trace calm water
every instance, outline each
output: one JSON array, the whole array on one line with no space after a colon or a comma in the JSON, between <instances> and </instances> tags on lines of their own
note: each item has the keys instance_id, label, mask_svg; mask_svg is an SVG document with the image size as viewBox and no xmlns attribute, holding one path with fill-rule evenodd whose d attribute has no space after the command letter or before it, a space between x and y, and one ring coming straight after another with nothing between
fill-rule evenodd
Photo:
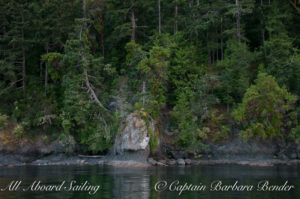
<instances>
[{"instance_id":1,"label":"calm water","mask_svg":"<svg viewBox=\"0 0 300 199\"><path fill-rule=\"evenodd\" d=\"M218 165L216 166L178 167L171 167L163 168L159 167L151 168L116 168L104 166L31 166L8 168L0 168L0 188L5 188L12 180L22 180L21 187L29 187L35 180L39 180L44 184L59 184L65 180L68 186L72 180L76 180L77 185L86 181L93 185L100 185L101 187L95 195L90 195L86 192L68 192L64 191L56 192L28 192L18 191L12 192L4 191L0 191L0 199L41 199L48 198L54 199L59 198L70 199L99 198L103 199L120 198L136 199L151 198L197 198L226 199L245 198L250 199L254 198L261 199L300 199L300 167L294 166L263 167L255 167L228 165ZM289 185L294 185L296 188L288 192L260 192L256 191L242 192L235 191L227 192L215 192L209 191L210 185L215 180L220 180L225 184L229 184L233 185L237 180L239 184L248 185L255 185L262 180L269 180L271 184L282 185L287 180ZM169 184L176 180L181 184L207 185L209 190L195 192L187 191L179 195L179 192L170 191L156 192L154 188L155 184L161 180L165 181Z\"/></svg>"}]
</instances>

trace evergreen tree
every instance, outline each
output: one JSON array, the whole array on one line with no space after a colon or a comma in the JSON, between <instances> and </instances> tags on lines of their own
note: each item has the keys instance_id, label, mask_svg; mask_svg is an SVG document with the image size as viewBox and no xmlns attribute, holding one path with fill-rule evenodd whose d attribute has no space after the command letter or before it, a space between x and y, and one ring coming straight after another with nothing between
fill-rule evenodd
<instances>
[{"instance_id":1,"label":"evergreen tree","mask_svg":"<svg viewBox=\"0 0 300 199\"><path fill-rule=\"evenodd\" d=\"M227 104L227 110L228 112L229 104L234 104L232 103L240 102L245 92L249 85L249 79L250 65L254 58L254 54L249 51L245 43L240 43L235 40L228 40L226 47L225 56L224 60L218 63L219 67L220 67L222 83L219 90L219 98L222 99L225 104Z\"/></svg>"}]
</instances>

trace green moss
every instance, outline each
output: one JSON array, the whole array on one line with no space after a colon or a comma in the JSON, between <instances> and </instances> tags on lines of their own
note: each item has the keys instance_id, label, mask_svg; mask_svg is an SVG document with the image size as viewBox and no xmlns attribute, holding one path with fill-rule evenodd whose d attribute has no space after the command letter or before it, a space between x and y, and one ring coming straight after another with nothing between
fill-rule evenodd
<instances>
[{"instance_id":1,"label":"green moss","mask_svg":"<svg viewBox=\"0 0 300 199\"><path fill-rule=\"evenodd\" d=\"M140 111L141 120L142 119L143 119L146 125L147 131L150 138L149 144L150 148L150 152L153 153L157 147L158 146L158 142L159 142L158 136L155 135L155 134L150 127L150 122L148 117L149 117L147 113L143 111Z\"/></svg>"}]
</instances>

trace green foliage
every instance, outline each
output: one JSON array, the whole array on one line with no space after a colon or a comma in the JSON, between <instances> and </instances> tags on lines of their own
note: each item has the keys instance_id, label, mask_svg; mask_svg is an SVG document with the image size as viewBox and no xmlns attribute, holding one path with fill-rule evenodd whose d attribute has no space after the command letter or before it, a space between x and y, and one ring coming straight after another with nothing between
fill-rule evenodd
<instances>
[{"instance_id":1,"label":"green foliage","mask_svg":"<svg viewBox=\"0 0 300 199\"><path fill-rule=\"evenodd\" d=\"M85 150L94 152L105 151L112 145L114 136L117 130L116 127L120 121L119 114L111 115L105 108L101 103L105 103L107 99L105 96L106 94L106 87L102 86L105 79L110 78L115 74L115 70L109 65L103 63L103 58L95 56L90 52L89 42L83 33L82 39L76 39L68 40L65 47L65 54L61 57L62 55L50 53L43 58L52 64L59 57L62 61L61 65L65 66L64 73L59 72L61 76L60 79L63 89L62 96L63 102L60 109L60 121L65 135L75 135L75 140L82 145L82 149ZM109 86L108 81L105 86ZM78 21L78 23L86 23L82 22Z\"/></svg>"},{"instance_id":2,"label":"green foliage","mask_svg":"<svg viewBox=\"0 0 300 199\"><path fill-rule=\"evenodd\" d=\"M299 55L299 50L295 47L294 43L296 38L291 36L290 32L287 30L289 29L287 25L292 18L292 12L289 11L287 5L283 5L278 1L274 1L271 6L271 10L266 25L266 29L268 30L269 38L265 43L265 58L267 63L266 67L266 71L274 76L279 84L287 86L288 89L294 93L299 93L299 86L298 88L300 78L299 75L300 68Z\"/></svg>"},{"instance_id":3,"label":"green foliage","mask_svg":"<svg viewBox=\"0 0 300 199\"><path fill-rule=\"evenodd\" d=\"M143 106L146 111L154 118L158 117L160 109L165 105L166 101L165 92L166 92L166 88L167 72L169 64L168 58L170 57L170 53L169 49L161 46L153 46L150 51L146 54L139 50L135 55L139 54L141 58L136 67L141 77L144 78L142 82L138 81L143 85L140 85L142 91L142 95L139 96L139 101L136 105L136 107ZM149 54L149 56L146 55Z\"/></svg>"},{"instance_id":4,"label":"green foliage","mask_svg":"<svg viewBox=\"0 0 300 199\"><path fill-rule=\"evenodd\" d=\"M222 83L220 87L220 97L224 103L229 104L241 101L242 97L249 85L249 72L250 64L254 59L254 55L249 50L245 43L239 43L235 40L229 40L227 43L227 48L225 52L225 59L217 64L221 69L221 75Z\"/></svg>"},{"instance_id":5,"label":"green foliage","mask_svg":"<svg viewBox=\"0 0 300 199\"><path fill-rule=\"evenodd\" d=\"M105 72L113 73L113 71L107 69L103 63L103 59L96 58L89 54L89 49L87 41L82 40L71 40L67 43L66 52L64 59L65 64L70 65L69 69L63 77L62 84L64 88L63 96L64 100L61 117L62 119L62 126L66 134L72 133L76 133L78 142L84 145L87 145L87 149L94 152L103 151L109 148L113 142L114 135L116 130L115 125L119 120L117 116L112 118L101 106L100 108L92 97L91 99L91 93L93 88L83 87L82 85L88 86L87 80L90 87L99 85L103 81ZM97 79L91 78L89 74L97 75ZM85 75L84 70L88 73Z\"/></svg>"},{"instance_id":6,"label":"green foliage","mask_svg":"<svg viewBox=\"0 0 300 199\"><path fill-rule=\"evenodd\" d=\"M117 132L122 118L121 117L117 111L116 111L113 116L112 118L112 122L108 124L104 121L102 119L101 123L98 121L95 121L85 126L86 128L82 130L82 135L89 135L87 139L87 140L82 139L82 142L89 144L88 149L96 153L96 152L108 150L112 145L114 141L114 138ZM98 122L98 126L91 126L97 123Z\"/></svg>"},{"instance_id":7,"label":"green foliage","mask_svg":"<svg viewBox=\"0 0 300 199\"><path fill-rule=\"evenodd\" d=\"M8 116L6 115L0 114L0 130L2 130L7 124L8 120Z\"/></svg>"},{"instance_id":8,"label":"green foliage","mask_svg":"<svg viewBox=\"0 0 300 199\"><path fill-rule=\"evenodd\" d=\"M139 114L144 121L146 125L148 134L149 134L150 139L149 143L150 151L151 153L155 152L156 149L159 143L158 132L156 135L155 133L150 126L150 122L154 122L153 121L149 114L142 108L141 110L140 108Z\"/></svg>"},{"instance_id":9,"label":"green foliage","mask_svg":"<svg viewBox=\"0 0 300 199\"><path fill-rule=\"evenodd\" d=\"M176 98L185 87L202 86L202 82L198 84L194 83L198 81L200 77L205 74L205 67L203 63L204 58L199 55L198 49L194 46L187 46L186 41L180 41L183 37L178 34L175 41L172 45L173 58L171 61L169 68L168 80L170 92L168 96L168 104L174 105ZM203 48L200 45L199 48Z\"/></svg>"},{"instance_id":10,"label":"green foliage","mask_svg":"<svg viewBox=\"0 0 300 199\"><path fill-rule=\"evenodd\" d=\"M289 135L289 138L293 140L297 143L299 143L300 139L300 126L299 125L295 127L291 130L291 131Z\"/></svg>"},{"instance_id":11,"label":"green foliage","mask_svg":"<svg viewBox=\"0 0 300 199\"><path fill-rule=\"evenodd\" d=\"M296 100L296 97L288 92L285 87L281 89L273 77L264 73L259 73L256 82L256 84L251 86L247 91L244 96L243 101L233 112L233 116L235 119L241 126L243 130L241 133L242 137L247 138L251 137L256 136L264 138L271 138L277 136L283 136L281 129L283 125L284 118L291 111Z\"/></svg>"},{"instance_id":12,"label":"green foliage","mask_svg":"<svg viewBox=\"0 0 300 199\"><path fill-rule=\"evenodd\" d=\"M225 116L225 115L221 113L217 110L212 110L214 111L211 111L206 121L205 125L207 129L206 131L208 138L209 139L214 142L223 141L228 139L229 137L230 139L230 125L228 124L228 120Z\"/></svg>"},{"instance_id":13,"label":"green foliage","mask_svg":"<svg viewBox=\"0 0 300 199\"><path fill-rule=\"evenodd\" d=\"M60 134L58 138L57 139L59 140L60 144L62 144L65 148L67 153L73 153L74 151L75 146L76 142L73 136L72 136L68 134Z\"/></svg>"},{"instance_id":14,"label":"green foliage","mask_svg":"<svg viewBox=\"0 0 300 199\"><path fill-rule=\"evenodd\" d=\"M42 56L42 60L44 61L47 67L46 69L50 76L53 81L56 81L61 79L63 75L64 70L60 69L61 65L60 64L61 58L62 60L62 55L59 53L55 53L55 52L53 53L49 53Z\"/></svg>"},{"instance_id":15,"label":"green foliage","mask_svg":"<svg viewBox=\"0 0 300 199\"><path fill-rule=\"evenodd\" d=\"M144 59L138 64L137 68L142 74L146 76L146 78L152 80L149 82L151 86L152 95L156 96L157 99L159 104L163 104L164 102L163 92L163 84L167 77L166 75L169 63L167 59L169 58L170 54L169 50L166 48L159 46L154 46L150 51L149 53L149 57Z\"/></svg>"},{"instance_id":16,"label":"green foliage","mask_svg":"<svg viewBox=\"0 0 300 199\"><path fill-rule=\"evenodd\" d=\"M15 137L19 137L18 138L23 136L24 132L23 126L21 124L17 124L13 130L13 133L17 136Z\"/></svg>"},{"instance_id":17,"label":"green foliage","mask_svg":"<svg viewBox=\"0 0 300 199\"><path fill-rule=\"evenodd\" d=\"M174 133L178 134L177 142L180 146L187 147L193 142L196 141L196 125L197 117L193 115L193 113L191 107L191 103L194 99L195 94L190 88L186 88L179 94L176 105L170 115L174 118L177 128Z\"/></svg>"},{"instance_id":18,"label":"green foliage","mask_svg":"<svg viewBox=\"0 0 300 199\"><path fill-rule=\"evenodd\" d=\"M299 96L300 86L300 41L298 23L299 16L288 1L284 2L278 0L268 1L241 0L237 1L209 1L201 0L193 1L177 0L172 2L161 0L161 9L159 14L156 0L142 1L87 0L86 14L83 18L82 1L65 0L37 1L0 0L0 113L0 128L4 126L8 118L19 124L16 131L19 136L40 133L59 133L61 141L66 138L79 144L81 150L95 153L108 150L113 141L120 121L130 112L142 110L159 124L164 121L162 127L174 132L176 143L188 150L199 150L205 147L205 142L212 141L218 142L231 138L231 128L230 107L235 108L233 115L238 122L245 138L252 136L270 137L283 136L285 140L298 140L299 134L297 112L292 109L299 109L299 102L295 102L294 94ZM155 149L158 142L158 133L149 131L151 151ZM132 29L133 13L135 18L135 41L131 40ZM238 21L240 22L241 42L236 39ZM255 86L248 87L259 72L260 74ZM158 33L158 17L160 13L161 19L161 33ZM263 72L273 75L279 85L269 76Z\"/></svg>"},{"instance_id":19,"label":"green foliage","mask_svg":"<svg viewBox=\"0 0 300 199\"><path fill-rule=\"evenodd\" d=\"M153 153L156 149L158 145L159 141L158 135L157 137L154 133L154 131L153 133L151 129L148 129L148 131L150 135L150 140L149 144L150 148L150 152Z\"/></svg>"}]
</instances>

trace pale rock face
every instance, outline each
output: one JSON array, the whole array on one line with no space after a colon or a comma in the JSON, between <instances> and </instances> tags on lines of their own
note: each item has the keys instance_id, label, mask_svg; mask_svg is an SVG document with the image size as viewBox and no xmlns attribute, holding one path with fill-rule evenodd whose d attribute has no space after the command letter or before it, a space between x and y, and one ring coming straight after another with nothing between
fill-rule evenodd
<instances>
[{"instance_id":1,"label":"pale rock face","mask_svg":"<svg viewBox=\"0 0 300 199\"><path fill-rule=\"evenodd\" d=\"M127 116L126 120L122 123L119 134L116 138L113 146L114 154L122 154L127 151L133 152L138 151L149 151L149 144L150 138L145 121L141 118L139 114L135 113L131 113L131 114ZM148 128L151 128L153 132L154 131L154 127L151 121Z\"/></svg>"}]
</instances>

